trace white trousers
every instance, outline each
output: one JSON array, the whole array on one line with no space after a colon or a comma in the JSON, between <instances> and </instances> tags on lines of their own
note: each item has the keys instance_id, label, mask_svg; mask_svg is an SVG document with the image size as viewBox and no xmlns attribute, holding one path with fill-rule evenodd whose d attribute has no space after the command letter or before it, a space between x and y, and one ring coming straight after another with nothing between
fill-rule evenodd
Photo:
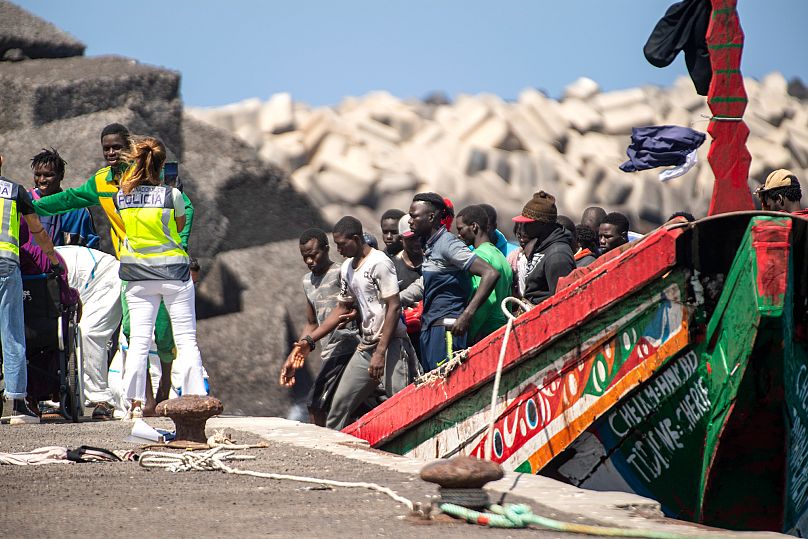
<instances>
[{"instance_id":1,"label":"white trousers","mask_svg":"<svg viewBox=\"0 0 808 539\"><path fill-rule=\"evenodd\" d=\"M129 348L124 365L123 385L128 399L145 402L149 349L152 339L157 313L161 300L165 303L171 321L177 353L175 363L183 395L205 395L202 362L196 339L195 293L193 282L153 280L127 282L125 293L129 309L131 327L130 332Z\"/></svg>"},{"instance_id":2,"label":"white trousers","mask_svg":"<svg viewBox=\"0 0 808 539\"><path fill-rule=\"evenodd\" d=\"M118 276L119 264L115 257L93 249L77 246L61 246L55 248L65 263L69 285L79 291L82 304L82 317L79 323L81 331L81 350L83 365L83 376L85 405L100 402L114 403L115 396L108 386L108 358L107 345L121 321L122 314L121 301L121 282Z\"/></svg>"},{"instance_id":3,"label":"white trousers","mask_svg":"<svg viewBox=\"0 0 808 539\"><path fill-rule=\"evenodd\" d=\"M108 376L107 367L108 356L107 345L121 321L122 313L120 299L120 280L118 286L108 288L104 294L96 294L89 301L85 301L82 294L83 308L82 318L80 322L82 353L84 372L84 392L86 403L93 402L113 402L112 393L108 387Z\"/></svg>"}]
</instances>

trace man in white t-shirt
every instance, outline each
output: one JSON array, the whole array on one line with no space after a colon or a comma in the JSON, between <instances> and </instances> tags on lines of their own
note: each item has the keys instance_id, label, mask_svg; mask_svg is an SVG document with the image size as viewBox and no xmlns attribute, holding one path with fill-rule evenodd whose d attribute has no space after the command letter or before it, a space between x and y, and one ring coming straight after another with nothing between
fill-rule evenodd
<instances>
[{"instance_id":1,"label":"man in white t-shirt","mask_svg":"<svg viewBox=\"0 0 808 539\"><path fill-rule=\"evenodd\" d=\"M353 312L357 314L360 342L344 371L334 396L325 426L338 430L345 427L358 407L372 394L381 382L388 397L407 386L413 376L415 355L406 333L406 328L401 318L398 281L393 263L386 254L365 244L361 222L348 215L334 225L333 239L341 255L347 258L341 268L341 292L338 304L316 330L299 341L298 350L305 354L312 349L316 341L328 335Z\"/></svg>"}]
</instances>

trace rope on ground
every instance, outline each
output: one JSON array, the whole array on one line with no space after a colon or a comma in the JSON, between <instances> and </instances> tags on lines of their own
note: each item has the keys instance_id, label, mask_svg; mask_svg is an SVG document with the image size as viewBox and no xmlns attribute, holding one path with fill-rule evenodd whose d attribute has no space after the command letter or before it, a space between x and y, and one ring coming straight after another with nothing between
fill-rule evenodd
<instances>
[{"instance_id":1,"label":"rope on ground","mask_svg":"<svg viewBox=\"0 0 808 539\"><path fill-rule=\"evenodd\" d=\"M224 429L214 430L214 435L208 437L207 442L208 447L212 448L222 446L228 449L237 450L259 448L265 448L269 447L267 443L263 441L256 444L235 444L229 434L226 434Z\"/></svg>"},{"instance_id":2,"label":"rope on ground","mask_svg":"<svg viewBox=\"0 0 808 539\"><path fill-rule=\"evenodd\" d=\"M506 297L501 303L500 307L508 320L500 352L493 386L489 426L487 433L487 442L485 448L485 459L490 461L493 453L493 432L497 417L497 409L496 404L498 397L498 393L504 361L504 359L513 325L516 318L511 312L509 308L509 303L514 303L526 310L530 310L533 306L522 301L514 297Z\"/></svg>"},{"instance_id":3,"label":"rope on ground","mask_svg":"<svg viewBox=\"0 0 808 539\"><path fill-rule=\"evenodd\" d=\"M207 451L199 452L169 453L153 451L146 451L141 456L139 462L142 467L149 468L164 468L173 473L188 471L219 471L230 474L243 475L276 480L285 480L348 488L362 488L372 490L386 495L405 506L411 511L416 511L416 504L391 489L374 483L360 482L349 482L283 474L266 473L239 469L228 466L224 461L245 460L254 460L255 456L245 455L237 455L225 446L218 446ZM420 503L418 508L420 512Z\"/></svg>"},{"instance_id":4,"label":"rope on ground","mask_svg":"<svg viewBox=\"0 0 808 539\"><path fill-rule=\"evenodd\" d=\"M528 506L519 504L502 506L494 504L489 506L490 513L477 511L458 505L445 503L440 506L441 511L454 517L463 519L470 523L491 527L504 528L523 528L533 525L560 532L588 534L597 536L616 537L628 537L652 539L692 539L697 536L685 535L662 531L627 528L606 527L565 522L535 515Z\"/></svg>"}]
</instances>

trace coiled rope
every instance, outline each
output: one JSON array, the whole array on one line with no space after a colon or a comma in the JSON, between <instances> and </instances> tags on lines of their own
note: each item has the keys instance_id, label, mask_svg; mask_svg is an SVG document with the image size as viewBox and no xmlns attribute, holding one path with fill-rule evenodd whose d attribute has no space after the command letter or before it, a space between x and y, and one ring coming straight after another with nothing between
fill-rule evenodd
<instances>
[{"instance_id":1,"label":"coiled rope","mask_svg":"<svg viewBox=\"0 0 808 539\"><path fill-rule=\"evenodd\" d=\"M662 531L627 528L606 527L565 522L552 519L533 514L531 509L525 505L517 504L502 506L494 504L489 506L490 514L466 508L459 505L444 503L439 507L443 512L471 523L490 527L505 528L525 528L531 525L562 532L587 534L596 536L619 537L628 537L654 539L680 539L711 536L699 536L685 535Z\"/></svg>"},{"instance_id":2,"label":"coiled rope","mask_svg":"<svg viewBox=\"0 0 808 539\"><path fill-rule=\"evenodd\" d=\"M174 473L189 471L220 471L228 474L243 475L276 480L285 480L347 488L360 488L372 490L386 495L405 506L411 511L421 511L420 504L416 504L391 489L374 483L360 482L349 482L283 474L266 473L239 469L228 466L224 461L237 461L254 460L256 456L244 455L238 455L232 450L228 450L226 446L218 446L206 451L198 452L170 453L151 451L143 452L138 463L145 468L162 468Z\"/></svg>"}]
</instances>

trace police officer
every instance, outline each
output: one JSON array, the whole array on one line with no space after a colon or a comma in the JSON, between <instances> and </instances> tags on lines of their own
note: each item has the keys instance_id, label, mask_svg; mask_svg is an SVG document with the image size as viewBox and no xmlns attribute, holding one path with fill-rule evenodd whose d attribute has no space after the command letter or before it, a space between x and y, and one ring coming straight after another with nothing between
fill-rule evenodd
<instances>
[{"instance_id":1,"label":"police officer","mask_svg":"<svg viewBox=\"0 0 808 539\"><path fill-rule=\"evenodd\" d=\"M131 164L121 179L121 187L113 200L123 223L126 239L120 252L119 278L127 282L124 293L129 307L131 333L124 374L124 387L131 406L126 418L135 420L143 415L142 407L145 400L149 347L160 302L164 301L170 317L177 349L176 369L181 373L179 383L183 394L205 395L201 356L197 345L194 288L190 275L190 261L187 253L182 247L179 232L185 224L185 203L181 193L175 188L161 184L160 174L166 158L165 146L157 139L147 137L134 142L128 160Z\"/></svg>"},{"instance_id":2,"label":"police officer","mask_svg":"<svg viewBox=\"0 0 808 539\"><path fill-rule=\"evenodd\" d=\"M60 274L65 272L55 252L53 244L35 212L30 194L18 184L0 175L0 339L2 343L5 392L2 421L13 424L39 423L39 417L26 402L27 390L27 375L22 280L19 267L20 225L20 214L24 217L31 233L52 264L52 272ZM3 161L0 155L0 170Z\"/></svg>"}]
</instances>

